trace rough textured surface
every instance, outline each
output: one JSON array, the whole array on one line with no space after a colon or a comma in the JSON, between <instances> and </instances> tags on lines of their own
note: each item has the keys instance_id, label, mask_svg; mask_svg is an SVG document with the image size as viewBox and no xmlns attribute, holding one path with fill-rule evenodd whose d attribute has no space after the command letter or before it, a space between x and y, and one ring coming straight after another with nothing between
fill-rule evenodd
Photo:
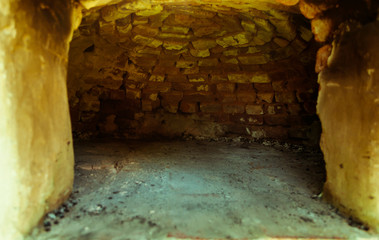
<instances>
[{"instance_id":1,"label":"rough textured surface","mask_svg":"<svg viewBox=\"0 0 379 240\"><path fill-rule=\"evenodd\" d=\"M0 114L0 151L2 155L0 170L0 190L2 194L0 201L0 239L11 240L19 239L38 223L45 213L60 205L71 192L73 180L73 158L71 132L67 96L66 77L69 41L72 34L71 7L68 1L54 1L37 4L33 1L1 1L0 18Z\"/></svg>"},{"instance_id":2,"label":"rough textured surface","mask_svg":"<svg viewBox=\"0 0 379 240\"><path fill-rule=\"evenodd\" d=\"M312 139L318 143L318 134L310 128L316 129L318 121L315 112L317 89L316 77L313 72L315 49L312 44L310 26L297 15L260 3L253 2L244 8L233 5L226 7L218 7L210 3L184 5L179 2L174 4L156 5L145 2L135 3L120 3L85 12L82 22L71 44L68 84L73 130L76 137L109 136L136 138L158 135L173 137L185 135L209 136L210 132L203 129L214 129L217 124L217 131L211 130L211 135L237 134L246 136L306 140ZM185 119L185 124L171 124L173 119ZM262 111L251 111L251 104Z\"/></svg>"},{"instance_id":3,"label":"rough textured surface","mask_svg":"<svg viewBox=\"0 0 379 240\"><path fill-rule=\"evenodd\" d=\"M45 224L51 223L50 232L36 231L31 238L35 240L82 239L272 239L302 238L321 239L347 238L352 239L377 237L355 227L349 226L347 220L337 214L333 208L315 197L321 192L324 173L322 155L318 152L299 151L299 148L277 148L256 144L250 144L234 138L235 142L179 141L148 142L144 141L113 142L105 141L95 141L76 143L76 178L72 202L77 204L69 209L62 220L59 213L51 214L45 219Z\"/></svg>"},{"instance_id":4,"label":"rough textured surface","mask_svg":"<svg viewBox=\"0 0 379 240\"><path fill-rule=\"evenodd\" d=\"M378 127L379 77L378 73L379 65L379 49L377 45L379 38L379 25L377 21L352 32L344 34L339 41L335 41L332 55L328 61L328 67L321 72L319 79L321 87L318 103L318 110L323 130L321 144L325 156L327 175L327 181L324 189L331 201L347 214L351 214L369 225L374 229L379 230L379 182Z\"/></svg>"}]
</instances>

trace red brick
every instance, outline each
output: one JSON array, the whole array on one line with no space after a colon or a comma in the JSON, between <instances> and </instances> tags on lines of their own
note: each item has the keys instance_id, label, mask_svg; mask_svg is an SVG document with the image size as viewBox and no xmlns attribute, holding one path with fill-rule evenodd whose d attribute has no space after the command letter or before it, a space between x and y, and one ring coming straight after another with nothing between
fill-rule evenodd
<instances>
[{"instance_id":1,"label":"red brick","mask_svg":"<svg viewBox=\"0 0 379 240\"><path fill-rule=\"evenodd\" d=\"M161 103L162 107L167 111L171 113L177 113L179 105L179 102L168 100L162 100Z\"/></svg>"},{"instance_id":2,"label":"red brick","mask_svg":"<svg viewBox=\"0 0 379 240\"><path fill-rule=\"evenodd\" d=\"M222 92L233 93L235 89L235 84L233 83L220 83L216 85L217 87L217 91Z\"/></svg>"},{"instance_id":3,"label":"red brick","mask_svg":"<svg viewBox=\"0 0 379 240\"><path fill-rule=\"evenodd\" d=\"M228 79L227 75L216 74L212 74L211 79L212 82L216 82L215 83L228 81Z\"/></svg>"},{"instance_id":4,"label":"red brick","mask_svg":"<svg viewBox=\"0 0 379 240\"><path fill-rule=\"evenodd\" d=\"M279 125L284 126L288 125L288 116L286 115L265 115L264 118L264 122L269 125Z\"/></svg>"},{"instance_id":5,"label":"red brick","mask_svg":"<svg viewBox=\"0 0 379 240\"><path fill-rule=\"evenodd\" d=\"M175 67L176 60L172 59L160 59L158 65L164 67Z\"/></svg>"},{"instance_id":6,"label":"red brick","mask_svg":"<svg viewBox=\"0 0 379 240\"><path fill-rule=\"evenodd\" d=\"M272 84L270 83L254 83L254 87L258 92L262 91L260 92L269 92L273 91Z\"/></svg>"},{"instance_id":7,"label":"red brick","mask_svg":"<svg viewBox=\"0 0 379 240\"><path fill-rule=\"evenodd\" d=\"M160 92L160 96L163 98L161 99L169 102L178 102L182 100L183 96L183 92L179 91L171 91L173 92L161 93Z\"/></svg>"},{"instance_id":8,"label":"red brick","mask_svg":"<svg viewBox=\"0 0 379 240\"><path fill-rule=\"evenodd\" d=\"M170 91L172 83L170 82L149 82L146 87L147 90L154 90L160 92L166 92Z\"/></svg>"},{"instance_id":9,"label":"red brick","mask_svg":"<svg viewBox=\"0 0 379 240\"><path fill-rule=\"evenodd\" d=\"M252 83L237 83L237 89L243 91L254 91L254 88Z\"/></svg>"},{"instance_id":10,"label":"red brick","mask_svg":"<svg viewBox=\"0 0 379 240\"><path fill-rule=\"evenodd\" d=\"M284 80L281 80L277 81L273 81L272 83L272 87L274 91L279 92L286 91L287 89L288 81Z\"/></svg>"},{"instance_id":11,"label":"red brick","mask_svg":"<svg viewBox=\"0 0 379 240\"><path fill-rule=\"evenodd\" d=\"M226 113L233 114L240 113L244 113L245 111L245 105L243 104L224 104L223 107L223 112Z\"/></svg>"},{"instance_id":12,"label":"red brick","mask_svg":"<svg viewBox=\"0 0 379 240\"><path fill-rule=\"evenodd\" d=\"M199 72L199 67L195 66L196 67L182 69L182 73L185 74L198 74Z\"/></svg>"},{"instance_id":13,"label":"red brick","mask_svg":"<svg viewBox=\"0 0 379 240\"><path fill-rule=\"evenodd\" d=\"M246 113L250 115L260 115L264 113L262 105L246 105Z\"/></svg>"},{"instance_id":14,"label":"red brick","mask_svg":"<svg viewBox=\"0 0 379 240\"><path fill-rule=\"evenodd\" d=\"M237 100L241 102L250 103L254 103L256 99L256 92L254 91L238 91L237 94Z\"/></svg>"},{"instance_id":15,"label":"red brick","mask_svg":"<svg viewBox=\"0 0 379 240\"><path fill-rule=\"evenodd\" d=\"M224 94L222 97L222 103L229 103L236 102L237 99L235 94Z\"/></svg>"},{"instance_id":16,"label":"red brick","mask_svg":"<svg viewBox=\"0 0 379 240\"><path fill-rule=\"evenodd\" d=\"M180 73L180 70L178 68L174 67L167 67L158 65L154 67L153 74L170 74L175 75Z\"/></svg>"},{"instance_id":17,"label":"red brick","mask_svg":"<svg viewBox=\"0 0 379 240\"><path fill-rule=\"evenodd\" d=\"M285 105L279 104L269 104L271 105L266 105L266 113L271 114L283 114L287 112L287 107L286 109Z\"/></svg>"},{"instance_id":18,"label":"red brick","mask_svg":"<svg viewBox=\"0 0 379 240\"><path fill-rule=\"evenodd\" d=\"M214 96L209 92L184 92L183 99L184 101L195 102L211 102L215 100L215 96Z\"/></svg>"},{"instance_id":19,"label":"red brick","mask_svg":"<svg viewBox=\"0 0 379 240\"><path fill-rule=\"evenodd\" d=\"M288 129L284 127L280 126L266 126L265 125L264 130L266 133L266 137L270 138L279 139L287 139L288 137Z\"/></svg>"},{"instance_id":20,"label":"red brick","mask_svg":"<svg viewBox=\"0 0 379 240\"><path fill-rule=\"evenodd\" d=\"M174 90L183 91L187 91L194 90L194 84L190 83L178 82L174 82L172 83L172 87Z\"/></svg>"},{"instance_id":21,"label":"red brick","mask_svg":"<svg viewBox=\"0 0 379 240\"><path fill-rule=\"evenodd\" d=\"M296 99L295 92L291 91L286 91L284 92L275 92L275 101L278 103L295 103L296 101Z\"/></svg>"},{"instance_id":22,"label":"red brick","mask_svg":"<svg viewBox=\"0 0 379 240\"><path fill-rule=\"evenodd\" d=\"M200 104L200 108L201 112L210 113L216 113L221 111L222 109L222 105L220 103L216 102L204 102Z\"/></svg>"},{"instance_id":23,"label":"red brick","mask_svg":"<svg viewBox=\"0 0 379 240\"><path fill-rule=\"evenodd\" d=\"M198 110L198 104L193 102L182 101L180 104L180 111L186 113L196 113Z\"/></svg>"},{"instance_id":24,"label":"red brick","mask_svg":"<svg viewBox=\"0 0 379 240\"><path fill-rule=\"evenodd\" d=\"M127 88L126 91L126 98L131 99L137 99L141 98L141 90L139 89L133 89Z\"/></svg>"},{"instance_id":25,"label":"red brick","mask_svg":"<svg viewBox=\"0 0 379 240\"><path fill-rule=\"evenodd\" d=\"M157 101L145 100L140 101L142 102L142 111L147 112L153 111L153 110L157 109L160 105L160 100L158 99Z\"/></svg>"},{"instance_id":26,"label":"red brick","mask_svg":"<svg viewBox=\"0 0 379 240\"><path fill-rule=\"evenodd\" d=\"M168 74L166 78L168 82L187 82L187 77L186 75L178 74L174 75L170 74Z\"/></svg>"},{"instance_id":27,"label":"red brick","mask_svg":"<svg viewBox=\"0 0 379 240\"><path fill-rule=\"evenodd\" d=\"M263 116L261 115L251 115L246 118L246 123L250 125L263 125L264 123Z\"/></svg>"},{"instance_id":28,"label":"red brick","mask_svg":"<svg viewBox=\"0 0 379 240\"><path fill-rule=\"evenodd\" d=\"M125 99L125 91L123 90L110 90L109 95L109 99L116 100L121 100Z\"/></svg>"},{"instance_id":29,"label":"red brick","mask_svg":"<svg viewBox=\"0 0 379 240\"><path fill-rule=\"evenodd\" d=\"M298 104L288 104L287 107L290 114L294 115L298 115L302 110L301 106Z\"/></svg>"},{"instance_id":30,"label":"red brick","mask_svg":"<svg viewBox=\"0 0 379 240\"><path fill-rule=\"evenodd\" d=\"M261 101L269 103L272 103L274 98L274 93L272 92L258 92L257 95L258 99Z\"/></svg>"}]
</instances>

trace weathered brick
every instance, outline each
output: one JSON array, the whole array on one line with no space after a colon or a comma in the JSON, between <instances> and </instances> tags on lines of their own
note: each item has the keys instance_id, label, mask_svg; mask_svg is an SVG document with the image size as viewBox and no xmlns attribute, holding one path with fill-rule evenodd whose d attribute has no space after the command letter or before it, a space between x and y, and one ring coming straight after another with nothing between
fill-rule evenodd
<instances>
[{"instance_id":1,"label":"weathered brick","mask_svg":"<svg viewBox=\"0 0 379 240\"><path fill-rule=\"evenodd\" d=\"M176 60L174 59L160 59L159 62L159 66L166 67L171 67L175 66L176 62Z\"/></svg>"},{"instance_id":2,"label":"weathered brick","mask_svg":"<svg viewBox=\"0 0 379 240\"><path fill-rule=\"evenodd\" d=\"M268 92L273 91L273 89L271 83L254 83L254 87L258 92L262 91L260 92Z\"/></svg>"},{"instance_id":3,"label":"weathered brick","mask_svg":"<svg viewBox=\"0 0 379 240\"><path fill-rule=\"evenodd\" d=\"M187 77L186 75L178 74L173 75L169 74L166 77L167 81L170 82L174 82L172 83L179 82L187 82Z\"/></svg>"},{"instance_id":4,"label":"weathered brick","mask_svg":"<svg viewBox=\"0 0 379 240\"><path fill-rule=\"evenodd\" d=\"M100 12L101 14L102 19L103 19L108 22L113 21L116 19L123 18L129 15L131 13L125 13L118 11L117 7L114 5L108 5L110 6L103 7Z\"/></svg>"},{"instance_id":5,"label":"weathered brick","mask_svg":"<svg viewBox=\"0 0 379 240\"><path fill-rule=\"evenodd\" d=\"M245 111L245 106L244 104L240 104L234 103L236 104L224 104L223 107L223 112L226 113L233 114L240 113L244 113Z\"/></svg>"},{"instance_id":6,"label":"weathered brick","mask_svg":"<svg viewBox=\"0 0 379 240\"><path fill-rule=\"evenodd\" d=\"M132 39L132 41L142 45L145 45L154 48L156 48L162 45L163 43L162 41L154 38L142 36L143 35L135 35Z\"/></svg>"},{"instance_id":7,"label":"weathered brick","mask_svg":"<svg viewBox=\"0 0 379 240\"><path fill-rule=\"evenodd\" d=\"M286 80L281 80L277 81L273 81L272 83L272 86L274 91L279 92L286 91L287 89L288 81Z\"/></svg>"},{"instance_id":8,"label":"weathered brick","mask_svg":"<svg viewBox=\"0 0 379 240\"><path fill-rule=\"evenodd\" d=\"M142 102L142 111L147 112L153 111L153 110L157 109L160 105L160 101L159 99L155 101L148 100L144 100L144 99L140 102Z\"/></svg>"},{"instance_id":9,"label":"weathered brick","mask_svg":"<svg viewBox=\"0 0 379 240\"><path fill-rule=\"evenodd\" d=\"M235 94L224 94L222 97L222 103L232 103L236 102L237 99Z\"/></svg>"},{"instance_id":10,"label":"weathered brick","mask_svg":"<svg viewBox=\"0 0 379 240\"><path fill-rule=\"evenodd\" d=\"M234 92L235 88L235 84L233 83L220 83L216 85L217 91L221 92L232 93Z\"/></svg>"},{"instance_id":11,"label":"weathered brick","mask_svg":"<svg viewBox=\"0 0 379 240\"><path fill-rule=\"evenodd\" d=\"M173 82L172 88L175 90L182 91L187 91L194 90L194 84L190 83L178 82Z\"/></svg>"},{"instance_id":12,"label":"weathered brick","mask_svg":"<svg viewBox=\"0 0 379 240\"><path fill-rule=\"evenodd\" d=\"M182 69L182 73L185 74L195 74L199 73L199 68L198 66L194 66L196 67Z\"/></svg>"},{"instance_id":13,"label":"weathered brick","mask_svg":"<svg viewBox=\"0 0 379 240\"><path fill-rule=\"evenodd\" d=\"M194 28L193 27L194 35L197 37L201 37L209 35L214 33L220 31L221 27L221 26L217 24L212 24L214 25L200 27Z\"/></svg>"},{"instance_id":14,"label":"weathered brick","mask_svg":"<svg viewBox=\"0 0 379 240\"><path fill-rule=\"evenodd\" d=\"M316 114L316 102L306 102L304 103L303 104L304 110L308 113L312 114Z\"/></svg>"},{"instance_id":15,"label":"weathered brick","mask_svg":"<svg viewBox=\"0 0 379 240\"><path fill-rule=\"evenodd\" d=\"M170 101L166 100L162 100L161 103L162 107L168 112L173 113L177 113L179 105L179 102Z\"/></svg>"},{"instance_id":16,"label":"weathered brick","mask_svg":"<svg viewBox=\"0 0 379 240\"><path fill-rule=\"evenodd\" d=\"M209 85L205 84L201 84L196 86L196 91L203 91L208 92L209 90Z\"/></svg>"},{"instance_id":17,"label":"weathered brick","mask_svg":"<svg viewBox=\"0 0 379 240\"><path fill-rule=\"evenodd\" d=\"M223 63L232 64L239 64L238 60L236 58L226 57L220 57L220 61Z\"/></svg>"},{"instance_id":18,"label":"weathered brick","mask_svg":"<svg viewBox=\"0 0 379 240\"><path fill-rule=\"evenodd\" d=\"M161 27L161 31L167 33L165 32L170 33L174 33L187 34L190 28L188 27L176 26L172 26L164 25Z\"/></svg>"},{"instance_id":19,"label":"weathered brick","mask_svg":"<svg viewBox=\"0 0 379 240\"><path fill-rule=\"evenodd\" d=\"M162 93L159 95L163 98L161 99L169 102L178 102L182 100L183 98L183 92L179 91L170 91L172 92Z\"/></svg>"},{"instance_id":20,"label":"weathered brick","mask_svg":"<svg viewBox=\"0 0 379 240\"><path fill-rule=\"evenodd\" d=\"M198 66L217 66L219 62L217 58L208 58L206 59L200 59L198 62Z\"/></svg>"},{"instance_id":21,"label":"weathered brick","mask_svg":"<svg viewBox=\"0 0 379 240\"><path fill-rule=\"evenodd\" d=\"M298 115L302 110L301 106L298 104L288 104L287 106L288 110L291 115Z\"/></svg>"},{"instance_id":22,"label":"weathered brick","mask_svg":"<svg viewBox=\"0 0 379 240\"><path fill-rule=\"evenodd\" d=\"M287 139L288 137L288 129L286 127L278 126L267 126L263 128L266 134L266 137L270 138L279 139Z\"/></svg>"},{"instance_id":23,"label":"weathered brick","mask_svg":"<svg viewBox=\"0 0 379 240\"><path fill-rule=\"evenodd\" d=\"M99 34L103 36L108 35L112 35L114 33L115 29L115 24L112 22L99 21L98 24L99 22Z\"/></svg>"},{"instance_id":24,"label":"weathered brick","mask_svg":"<svg viewBox=\"0 0 379 240\"><path fill-rule=\"evenodd\" d=\"M133 19L133 25L147 24L149 19L147 17L141 16L134 16Z\"/></svg>"},{"instance_id":25,"label":"weathered brick","mask_svg":"<svg viewBox=\"0 0 379 240\"><path fill-rule=\"evenodd\" d=\"M180 104L180 111L186 113L196 113L198 108L198 104L193 102L182 101Z\"/></svg>"},{"instance_id":26,"label":"weathered brick","mask_svg":"<svg viewBox=\"0 0 379 240\"><path fill-rule=\"evenodd\" d=\"M286 115L265 115L264 118L264 122L269 125L279 125L284 126L288 125L288 116Z\"/></svg>"},{"instance_id":27,"label":"weathered brick","mask_svg":"<svg viewBox=\"0 0 379 240\"><path fill-rule=\"evenodd\" d=\"M229 81L239 83L269 83L270 81L270 79L267 73L261 72L256 72L254 73L232 73L228 74L228 77Z\"/></svg>"},{"instance_id":28,"label":"weathered brick","mask_svg":"<svg viewBox=\"0 0 379 240\"><path fill-rule=\"evenodd\" d=\"M248 103L252 103L255 102L256 98L256 93L253 89L253 91L238 91L237 94L237 100L240 102Z\"/></svg>"},{"instance_id":29,"label":"weathered brick","mask_svg":"<svg viewBox=\"0 0 379 240\"><path fill-rule=\"evenodd\" d=\"M100 109L100 100L99 102L98 98L88 98L85 96L83 96L80 102L80 109L81 111L85 111L98 112ZM86 95L88 96L87 93Z\"/></svg>"},{"instance_id":30,"label":"weathered brick","mask_svg":"<svg viewBox=\"0 0 379 240\"><path fill-rule=\"evenodd\" d=\"M263 116L261 115L253 115L255 116L250 116L246 118L246 123L252 125L263 125L264 123Z\"/></svg>"},{"instance_id":31,"label":"weathered brick","mask_svg":"<svg viewBox=\"0 0 379 240\"><path fill-rule=\"evenodd\" d=\"M219 72L221 70L225 72L236 72L240 71L240 65L236 64L224 63L220 63L217 67L219 68Z\"/></svg>"},{"instance_id":32,"label":"weathered brick","mask_svg":"<svg viewBox=\"0 0 379 240\"><path fill-rule=\"evenodd\" d=\"M162 75L167 74L176 75L180 73L180 70L178 68L174 67L167 67L158 65L156 66L155 66L152 73L158 75Z\"/></svg>"},{"instance_id":33,"label":"weathered brick","mask_svg":"<svg viewBox=\"0 0 379 240\"><path fill-rule=\"evenodd\" d=\"M190 50L190 54L195 57L202 57L202 58L210 56L210 53L208 49L203 50L191 49Z\"/></svg>"},{"instance_id":34,"label":"weathered brick","mask_svg":"<svg viewBox=\"0 0 379 240\"><path fill-rule=\"evenodd\" d=\"M176 66L178 68L191 68L196 66L197 64L197 62L192 60L186 60L180 59L182 60L177 61Z\"/></svg>"},{"instance_id":35,"label":"weathered brick","mask_svg":"<svg viewBox=\"0 0 379 240\"><path fill-rule=\"evenodd\" d=\"M219 82L223 82L228 80L227 75L216 74L212 74L211 77L211 81L216 83Z\"/></svg>"},{"instance_id":36,"label":"weathered brick","mask_svg":"<svg viewBox=\"0 0 379 240\"><path fill-rule=\"evenodd\" d=\"M296 101L296 99L295 92L291 91L287 91L285 92L275 92L275 101L279 103L295 103Z\"/></svg>"},{"instance_id":37,"label":"weathered brick","mask_svg":"<svg viewBox=\"0 0 379 240\"><path fill-rule=\"evenodd\" d=\"M163 43L163 47L168 50L180 50L187 47L189 43L186 41L169 40L165 40Z\"/></svg>"},{"instance_id":38,"label":"weathered brick","mask_svg":"<svg viewBox=\"0 0 379 240\"><path fill-rule=\"evenodd\" d=\"M200 50L204 50L212 48L216 46L217 44L215 40L213 39L209 39L204 38L194 41L192 41L192 44L194 48Z\"/></svg>"},{"instance_id":39,"label":"weathered brick","mask_svg":"<svg viewBox=\"0 0 379 240\"><path fill-rule=\"evenodd\" d=\"M257 95L258 99L261 101L267 102L268 103L272 103L274 98L274 93L272 92L258 92Z\"/></svg>"},{"instance_id":40,"label":"weathered brick","mask_svg":"<svg viewBox=\"0 0 379 240\"><path fill-rule=\"evenodd\" d=\"M133 63L137 65L137 66L152 67L156 65L157 61L156 57L153 55L149 56L151 57L131 57L130 59Z\"/></svg>"},{"instance_id":41,"label":"weathered brick","mask_svg":"<svg viewBox=\"0 0 379 240\"><path fill-rule=\"evenodd\" d=\"M188 75L188 78L189 82L205 82L208 78L208 76L206 75L200 75L194 74L196 75Z\"/></svg>"},{"instance_id":42,"label":"weathered brick","mask_svg":"<svg viewBox=\"0 0 379 240\"><path fill-rule=\"evenodd\" d=\"M255 90L252 83L237 83L236 86L237 84L237 89L243 91L255 91Z\"/></svg>"},{"instance_id":43,"label":"weathered brick","mask_svg":"<svg viewBox=\"0 0 379 240\"><path fill-rule=\"evenodd\" d=\"M170 82L149 82L146 87L147 90L153 90L163 93L161 92L166 92L170 91L172 83Z\"/></svg>"},{"instance_id":44,"label":"weathered brick","mask_svg":"<svg viewBox=\"0 0 379 240\"><path fill-rule=\"evenodd\" d=\"M236 123L240 123L244 124L246 123L247 115L242 113L236 113L234 114L227 114L225 115L229 115L229 120Z\"/></svg>"},{"instance_id":45,"label":"weathered brick","mask_svg":"<svg viewBox=\"0 0 379 240\"><path fill-rule=\"evenodd\" d=\"M191 92L184 92L183 99L183 101L194 102L211 102L215 100L213 95L208 92L201 92L193 91L195 92L189 91Z\"/></svg>"},{"instance_id":46,"label":"weathered brick","mask_svg":"<svg viewBox=\"0 0 379 240\"><path fill-rule=\"evenodd\" d=\"M142 35L145 36L154 37L159 33L159 29L157 28L153 28L147 25L138 25L134 27L133 27L132 31L136 34Z\"/></svg>"},{"instance_id":47,"label":"weathered brick","mask_svg":"<svg viewBox=\"0 0 379 240\"><path fill-rule=\"evenodd\" d=\"M142 91L142 98L146 100L157 101L158 97L158 90L152 89L148 89L144 88Z\"/></svg>"},{"instance_id":48,"label":"weathered brick","mask_svg":"<svg viewBox=\"0 0 379 240\"><path fill-rule=\"evenodd\" d=\"M222 105L220 103L216 102L203 102L201 103L200 104L200 110L201 112L210 113L216 113L221 111L222 109Z\"/></svg>"},{"instance_id":49,"label":"weathered brick","mask_svg":"<svg viewBox=\"0 0 379 240\"><path fill-rule=\"evenodd\" d=\"M289 42L288 40L281 38L274 38L273 41L274 42L280 47L283 47L281 48L288 46Z\"/></svg>"},{"instance_id":50,"label":"weathered brick","mask_svg":"<svg viewBox=\"0 0 379 240\"><path fill-rule=\"evenodd\" d=\"M254 104L255 105L246 105L246 113L250 115L260 115L264 114L263 108L262 105L258 105Z\"/></svg>"},{"instance_id":51,"label":"weathered brick","mask_svg":"<svg viewBox=\"0 0 379 240\"><path fill-rule=\"evenodd\" d=\"M109 99L116 100L121 100L125 99L125 91L123 90L111 90L109 93Z\"/></svg>"},{"instance_id":52,"label":"weathered brick","mask_svg":"<svg viewBox=\"0 0 379 240\"><path fill-rule=\"evenodd\" d=\"M141 98L141 90L139 89L133 89L127 88L126 91L126 98L137 99Z\"/></svg>"},{"instance_id":53,"label":"weathered brick","mask_svg":"<svg viewBox=\"0 0 379 240\"><path fill-rule=\"evenodd\" d=\"M270 61L270 59L268 55L264 54L254 54L256 55L239 56L238 59L241 63L241 64L250 65L260 64L264 64Z\"/></svg>"},{"instance_id":54,"label":"weathered brick","mask_svg":"<svg viewBox=\"0 0 379 240\"><path fill-rule=\"evenodd\" d=\"M151 75L149 79L149 81L158 82L164 82L165 78L165 75Z\"/></svg>"},{"instance_id":55,"label":"weathered brick","mask_svg":"<svg viewBox=\"0 0 379 240\"><path fill-rule=\"evenodd\" d=\"M287 111L285 106L280 104L271 104L266 106L267 108L266 112L269 114L273 115L276 114L283 114L287 112L285 111Z\"/></svg>"}]
</instances>

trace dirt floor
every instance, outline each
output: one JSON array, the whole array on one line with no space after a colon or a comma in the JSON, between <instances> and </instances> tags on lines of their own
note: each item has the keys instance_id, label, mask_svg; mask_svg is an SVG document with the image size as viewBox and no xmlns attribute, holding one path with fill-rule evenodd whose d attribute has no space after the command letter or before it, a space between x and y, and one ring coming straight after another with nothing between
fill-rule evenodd
<instances>
[{"instance_id":1,"label":"dirt floor","mask_svg":"<svg viewBox=\"0 0 379 240\"><path fill-rule=\"evenodd\" d=\"M324 168L321 154L316 151L309 151L300 147L292 147L288 145L248 143L236 139L229 142L200 141L196 140L182 141L98 141L77 142L75 147L76 165L76 177L73 195L61 208L47 215L43 226L35 229L29 239L42 240L89 240L164 239L263 239L292 237L307 238L376 238L362 226L340 216L334 208L321 200L320 195L324 178Z\"/></svg>"}]
</instances>

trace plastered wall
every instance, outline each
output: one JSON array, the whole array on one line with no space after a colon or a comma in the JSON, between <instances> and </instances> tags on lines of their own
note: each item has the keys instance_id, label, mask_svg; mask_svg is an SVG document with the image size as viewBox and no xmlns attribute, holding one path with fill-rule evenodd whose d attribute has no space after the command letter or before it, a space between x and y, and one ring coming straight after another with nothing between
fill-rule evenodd
<instances>
[{"instance_id":1,"label":"plastered wall","mask_svg":"<svg viewBox=\"0 0 379 240\"><path fill-rule=\"evenodd\" d=\"M20 239L34 227L45 213L61 204L70 193L73 181L73 157L71 129L68 106L66 79L69 41L73 32L71 6L70 1L17 1L5 0L1 2L0 17L0 114L0 149L1 155L0 164L0 190L2 194L0 201L0 238L10 240Z\"/></svg>"}]
</instances>

